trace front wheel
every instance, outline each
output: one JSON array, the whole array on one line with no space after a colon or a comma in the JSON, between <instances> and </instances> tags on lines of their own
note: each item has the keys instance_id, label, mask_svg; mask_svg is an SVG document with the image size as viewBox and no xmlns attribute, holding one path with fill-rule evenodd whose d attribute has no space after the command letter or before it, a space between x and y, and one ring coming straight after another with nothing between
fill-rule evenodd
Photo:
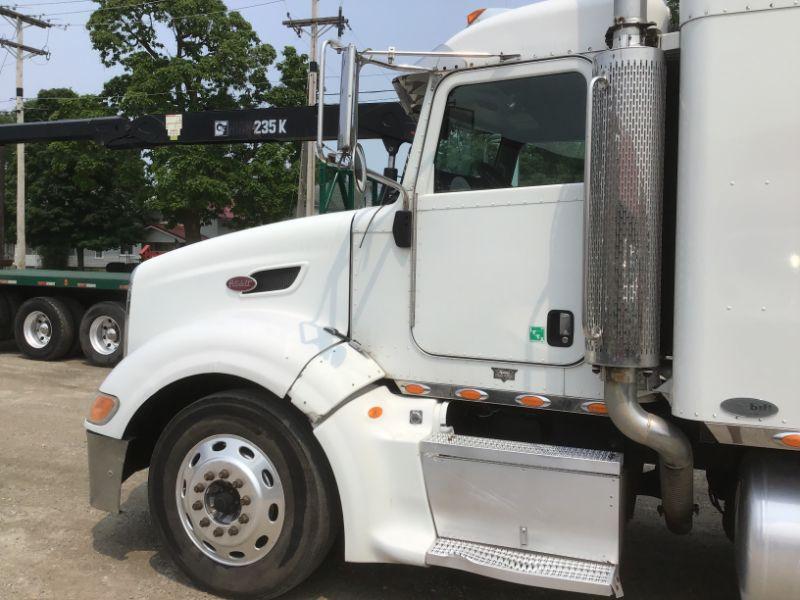
<instances>
[{"instance_id":1,"label":"front wheel","mask_svg":"<svg viewBox=\"0 0 800 600\"><path fill-rule=\"evenodd\" d=\"M274 598L292 589L313 572L327 554L337 534L340 521L337 494L330 467L307 422L291 407L274 398L247 389L214 394L187 407L171 420L156 444L149 474L149 499L151 513L168 551L179 567L201 587L224 596Z\"/></svg>"}]
</instances>

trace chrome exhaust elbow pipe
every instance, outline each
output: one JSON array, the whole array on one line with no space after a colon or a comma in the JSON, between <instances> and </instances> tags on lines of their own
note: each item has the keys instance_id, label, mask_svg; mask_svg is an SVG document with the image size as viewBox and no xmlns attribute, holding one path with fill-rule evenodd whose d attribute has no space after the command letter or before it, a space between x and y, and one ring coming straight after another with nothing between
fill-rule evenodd
<instances>
[{"instance_id":1,"label":"chrome exhaust elbow pipe","mask_svg":"<svg viewBox=\"0 0 800 600\"><path fill-rule=\"evenodd\" d=\"M686 534L691 530L694 510L693 493L693 454L691 445L687 437L678 427L662 418L644 410L638 401L637 373L635 369L606 369L605 385L605 400L609 416L617 428L630 439L654 450L659 456L659 464L663 511L668 529L675 534Z\"/></svg>"}]
</instances>

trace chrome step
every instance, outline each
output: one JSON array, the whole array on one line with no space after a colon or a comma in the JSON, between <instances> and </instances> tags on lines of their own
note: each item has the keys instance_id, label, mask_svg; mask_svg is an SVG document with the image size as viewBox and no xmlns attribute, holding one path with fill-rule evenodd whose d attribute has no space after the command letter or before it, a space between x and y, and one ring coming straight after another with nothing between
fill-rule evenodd
<instances>
[{"instance_id":1,"label":"chrome step","mask_svg":"<svg viewBox=\"0 0 800 600\"><path fill-rule=\"evenodd\" d=\"M619 564L623 513L622 474L623 455L610 451L537 444L469 436L444 432L433 434L420 443L421 459L428 498L438 538L464 540L488 546L537 553L546 556L563 556L599 564Z\"/></svg>"},{"instance_id":2,"label":"chrome step","mask_svg":"<svg viewBox=\"0 0 800 600\"><path fill-rule=\"evenodd\" d=\"M544 588L622 598L622 593L616 565L545 554L446 538L438 538L427 553L426 560L427 565L452 568L514 583Z\"/></svg>"}]
</instances>

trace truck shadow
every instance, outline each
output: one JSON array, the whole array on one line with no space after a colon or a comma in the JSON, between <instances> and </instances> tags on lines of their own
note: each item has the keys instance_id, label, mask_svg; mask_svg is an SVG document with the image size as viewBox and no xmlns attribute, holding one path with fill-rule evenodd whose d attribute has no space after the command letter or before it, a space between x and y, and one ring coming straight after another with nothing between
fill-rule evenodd
<instances>
[{"instance_id":1,"label":"truck shadow","mask_svg":"<svg viewBox=\"0 0 800 600\"><path fill-rule=\"evenodd\" d=\"M623 560L622 579L627 598L654 600L735 600L738 596L734 567L733 546L725 539L712 508L704 502L702 518L691 535L680 537L668 533L662 522L649 513L657 508L655 500L639 499L637 515L627 528ZM317 572L305 582L283 597L289 600L304 600L322 598L333 600L362 600L367 597L388 600L416 600L422 598L435 598L439 600L519 600L580 600L588 597L584 595L530 588L442 568L421 568L395 565L345 563L341 542ZM94 551L119 561L125 561L132 552L152 552L148 563L159 576L166 577L190 589L197 589L174 565L162 549L148 512L146 482L140 482L131 490L122 506L123 514L105 516L92 528Z\"/></svg>"}]
</instances>

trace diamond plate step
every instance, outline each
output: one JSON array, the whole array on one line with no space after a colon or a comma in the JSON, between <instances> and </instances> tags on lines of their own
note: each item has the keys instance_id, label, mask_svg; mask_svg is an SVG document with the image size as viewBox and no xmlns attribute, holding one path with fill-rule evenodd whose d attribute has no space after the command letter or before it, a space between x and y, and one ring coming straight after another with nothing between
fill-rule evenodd
<instances>
[{"instance_id":1,"label":"diamond plate step","mask_svg":"<svg viewBox=\"0 0 800 600\"><path fill-rule=\"evenodd\" d=\"M589 472L595 474L620 475L623 459L622 454L610 451L547 445L477 437L443 432L435 432L421 442L421 450L426 453L463 458L529 466Z\"/></svg>"},{"instance_id":2,"label":"diamond plate step","mask_svg":"<svg viewBox=\"0 0 800 600\"><path fill-rule=\"evenodd\" d=\"M616 565L550 555L446 538L438 538L427 553L426 561L428 565L448 567L514 583L545 588L622 598L622 590L618 578Z\"/></svg>"}]
</instances>

